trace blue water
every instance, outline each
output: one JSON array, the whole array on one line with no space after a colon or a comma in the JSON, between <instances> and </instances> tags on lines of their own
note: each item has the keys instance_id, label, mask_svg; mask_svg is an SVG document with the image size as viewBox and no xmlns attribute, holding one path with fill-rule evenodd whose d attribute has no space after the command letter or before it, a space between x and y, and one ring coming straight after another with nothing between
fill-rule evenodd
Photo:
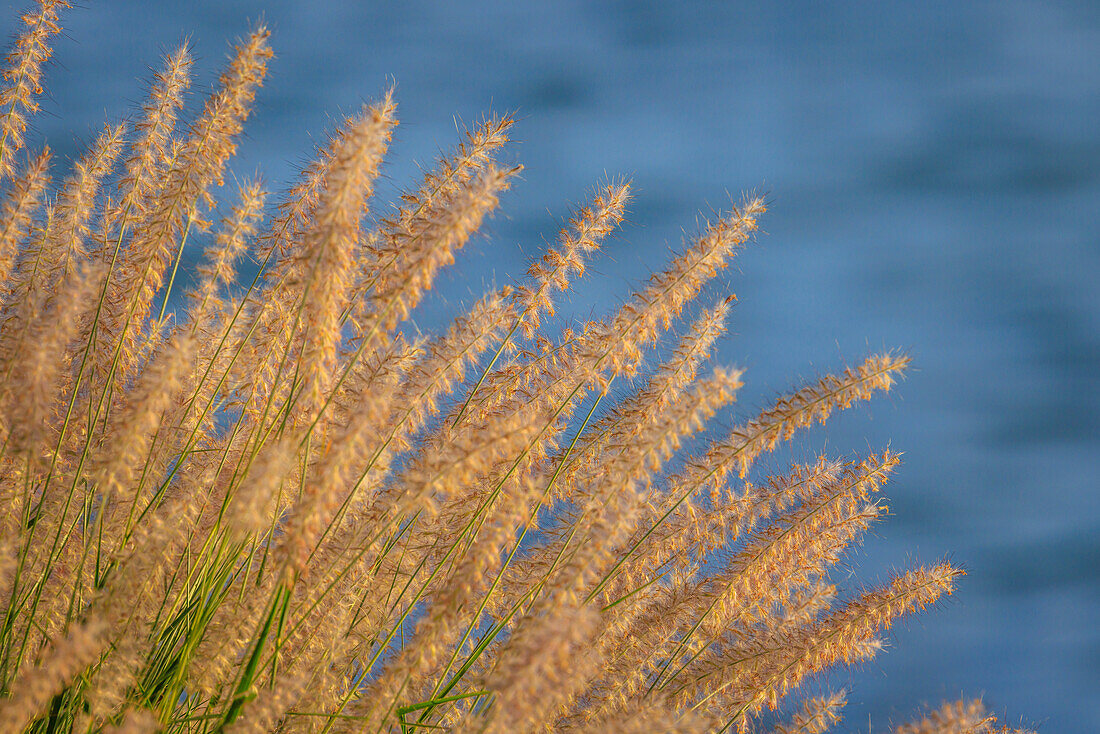
<instances>
[{"instance_id":1,"label":"blue water","mask_svg":"<svg viewBox=\"0 0 1100 734\"><path fill-rule=\"evenodd\" d=\"M696 212L724 207L740 190L767 190L772 206L759 239L708 292L708 300L731 290L740 298L718 361L747 367L748 387L731 423L793 384L885 347L911 351L915 368L900 390L798 441L796 454L902 449L905 463L886 491L893 513L850 564L858 578L881 578L888 570L949 557L970 570L954 598L892 632L890 649L870 665L828 681L851 689L846 728L883 728L925 702L981 693L993 709L1052 733L1100 731L1100 340L1100 4L1093 2L588 3L305 2L131 2L95 3L69 13L38 129L65 156L91 137L104 114L115 120L142 96L148 65L189 33L195 45L204 90L225 55L224 43L262 15L273 28L277 57L234 170L283 185L337 112L352 111L396 79L401 121L381 194L390 196L455 139L455 120L474 122L487 110L519 114L513 158L527 168L487 232L444 280L419 322L429 328L490 282L508 282L555 232L565 214L608 175L629 175L638 191L629 223L561 312L570 319L606 312L697 226Z\"/></svg>"}]
</instances>

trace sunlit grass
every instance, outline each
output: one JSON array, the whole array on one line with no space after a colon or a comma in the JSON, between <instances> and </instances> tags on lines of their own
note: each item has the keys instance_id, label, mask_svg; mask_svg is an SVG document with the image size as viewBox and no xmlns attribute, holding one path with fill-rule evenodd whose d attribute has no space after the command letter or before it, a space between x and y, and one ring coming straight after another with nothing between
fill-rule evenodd
<instances>
[{"instance_id":1,"label":"sunlit grass","mask_svg":"<svg viewBox=\"0 0 1100 734\"><path fill-rule=\"evenodd\" d=\"M511 285L486 294L438 335L425 337L407 325L433 280L496 210L520 169L498 162L514 121L489 117L394 204L380 207L371 197L398 119L392 91L345 120L274 206L261 180L223 187L223 176L272 55L262 26L241 41L202 111L186 127L177 124L193 67L187 47L168 55L133 123L110 123L62 181L51 182L49 150L27 150L24 139L63 2L42 2L30 15L5 67L0 109L0 376L0 731L525 731L704 732L777 726L779 732L822 732L838 721L846 694L799 696L799 684L822 671L871 658L894 621L951 593L961 570L945 562L914 568L878 585L838 591L829 572L886 510L877 493L899 461L890 449L860 457L817 457L772 478L750 479L754 461L803 429L892 388L910 361L898 353L879 354L799 388L686 457L680 449L742 390L742 370L703 367L723 333L732 298L694 306L702 289L756 232L766 204L751 194L708 222L616 312L565 333L545 333L541 321L628 214L630 183L605 182L565 225L551 248ZM959 702L902 731L993 731L980 703ZM180 278L184 252L203 248L193 279ZM242 282L236 271L242 257L258 264L258 275Z\"/></svg>"}]
</instances>

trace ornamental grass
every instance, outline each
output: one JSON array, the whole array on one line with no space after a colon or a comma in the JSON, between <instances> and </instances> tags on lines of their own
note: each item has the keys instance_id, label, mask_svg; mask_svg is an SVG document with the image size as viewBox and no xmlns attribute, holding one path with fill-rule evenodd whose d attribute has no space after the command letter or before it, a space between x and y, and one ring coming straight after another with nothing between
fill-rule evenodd
<instances>
[{"instance_id":1,"label":"ornamental grass","mask_svg":"<svg viewBox=\"0 0 1100 734\"><path fill-rule=\"evenodd\" d=\"M554 334L541 323L614 234L630 208L630 183L616 179L598 186L525 275L477 300L436 334L424 335L410 322L434 280L495 212L522 169L501 160L514 120L489 116L391 204L372 196L398 121L393 89L343 120L286 192L273 196L261 179L225 182L226 170L272 57L267 29L258 26L239 44L195 119L179 119L194 69L187 46L167 55L131 121L108 122L67 173L57 173L49 148L29 146L26 137L65 1L42 0L28 15L3 68L0 130L0 732L613 732L824 731L839 721L846 693L802 684L877 654L891 625L951 594L963 571L946 561L914 567L891 578L838 588L833 569L887 511L879 492L899 462L896 452L810 457L773 477L760 476L753 463L799 432L894 388L910 359L885 352L800 387L720 433L699 434L741 394L742 370L707 366L734 299L697 304L701 291L755 235L767 203L750 194L706 222L617 311ZM898 733L1002 731L978 701L958 701L897 729Z\"/></svg>"}]
</instances>

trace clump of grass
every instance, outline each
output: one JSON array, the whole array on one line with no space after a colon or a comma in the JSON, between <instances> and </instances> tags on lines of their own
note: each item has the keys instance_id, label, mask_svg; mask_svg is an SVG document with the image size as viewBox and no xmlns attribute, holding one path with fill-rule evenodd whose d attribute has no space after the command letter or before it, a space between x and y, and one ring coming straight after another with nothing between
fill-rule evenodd
<instances>
[{"instance_id":1,"label":"clump of grass","mask_svg":"<svg viewBox=\"0 0 1100 734\"><path fill-rule=\"evenodd\" d=\"M691 325L678 327L685 309L755 232L766 203L752 195L714 219L615 313L562 334L544 334L539 323L625 217L631 196L628 182L606 183L565 225L552 248L514 285L489 292L435 337L414 336L407 322L436 276L491 216L520 169L498 162L513 120L496 116L479 125L393 206L379 211L371 195L397 122L393 90L346 119L273 208L262 181L242 181L214 223L215 196L272 54L262 26L242 40L200 114L185 128L178 119L193 65L186 46L167 57L134 124L109 124L58 187L50 183L50 151L25 151L24 135L64 1L41 0L7 60L0 106L0 309L0 731L460 731L714 731L756 729L812 675L874 656L893 623L951 593L961 570L946 562L915 568L877 585L841 594L828 576L844 552L887 512L877 493L899 461L890 449L860 458L820 457L767 480L746 481L755 460L801 430L893 387L910 360L888 352L796 390L687 458L676 459L680 446L739 395L741 370L702 368L723 330L732 298L704 307ZM839 720L844 692L806 700L778 732L822 732ZM971 731L992 725L977 704L960 703L902 731ZM181 306L171 307L183 250L204 243L203 260ZM677 345L663 362L648 368L645 357L676 323ZM258 262L258 275L240 284L236 267L243 257ZM611 386L633 386L616 404Z\"/></svg>"}]
</instances>

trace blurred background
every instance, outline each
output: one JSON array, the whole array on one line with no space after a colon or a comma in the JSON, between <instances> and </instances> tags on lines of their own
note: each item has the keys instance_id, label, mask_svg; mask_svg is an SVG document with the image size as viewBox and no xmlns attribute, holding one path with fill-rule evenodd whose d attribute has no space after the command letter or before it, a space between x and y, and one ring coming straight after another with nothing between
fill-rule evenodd
<instances>
[{"instance_id":1,"label":"blurred background","mask_svg":"<svg viewBox=\"0 0 1100 734\"><path fill-rule=\"evenodd\" d=\"M961 695L984 696L991 709L1047 732L1100 731L1100 287L1100 4L1088 0L889 3L520 2L197 0L184 3L117 0L67 12L37 130L64 160L78 152L105 119L118 120L140 102L159 55L189 37L197 57L195 91L208 91L232 40L261 18L272 27L277 56L233 170L283 188L340 112L352 111L396 81L400 120L380 195L389 200L459 139L458 129L490 112L517 114L516 143L505 157L527 167L497 216L445 277L418 322L430 330L489 285L512 282L596 185L620 174L633 179L636 195L629 220L558 314L564 323L608 312L701 225L700 215L723 209L744 190L766 191L771 205L760 236L708 290L703 304L732 291L739 299L716 361L747 368L747 385L726 426L744 418L799 382L859 361L867 352L898 347L912 353L914 368L901 388L797 440L791 452L803 459L822 449L842 455L891 447L905 453L903 465L885 491L893 514L837 574L842 584L882 578L891 570L948 557L970 571L953 598L892 631L889 649L871 664L810 685L850 688L845 730L882 730L926 704ZM4 19L10 30L22 5L8 2Z\"/></svg>"}]
</instances>

